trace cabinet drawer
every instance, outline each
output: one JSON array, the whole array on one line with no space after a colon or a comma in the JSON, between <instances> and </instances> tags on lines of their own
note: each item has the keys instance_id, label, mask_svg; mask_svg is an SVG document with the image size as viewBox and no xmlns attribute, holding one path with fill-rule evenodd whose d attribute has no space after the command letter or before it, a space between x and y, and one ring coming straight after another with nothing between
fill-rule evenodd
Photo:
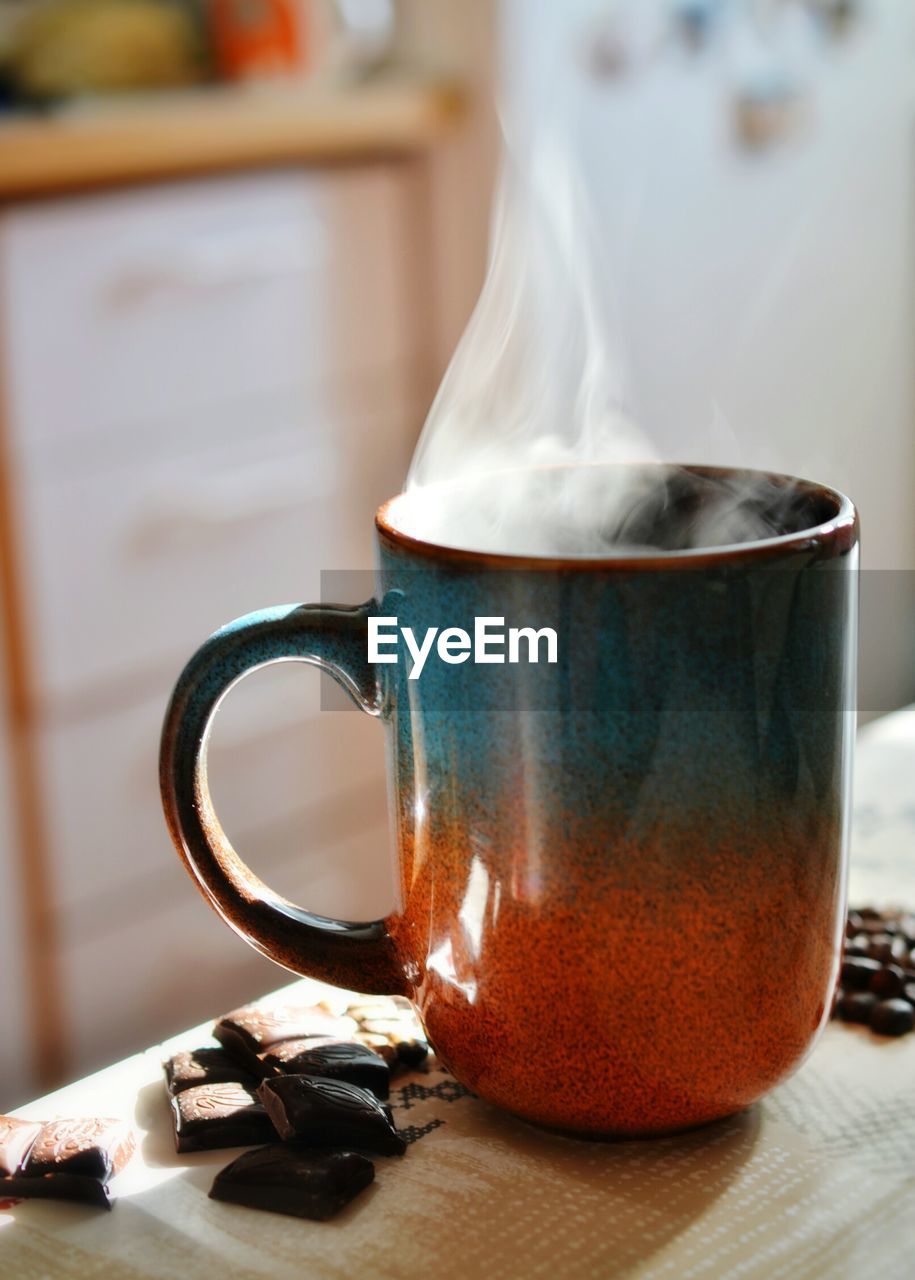
<instances>
[{"instance_id":1,"label":"cabinet drawer","mask_svg":"<svg viewBox=\"0 0 915 1280\"><path fill-rule=\"evenodd\" d=\"M294 819L303 822L303 833L287 853L294 875L299 858L320 857L319 840L355 834L362 824L362 800L368 805L384 795L384 748L379 724L357 712L320 712L318 705L318 673L298 664L280 664L261 672L228 695L215 721L208 766L215 801L228 835L256 871L269 870L264 859L274 855L273 833ZM53 904L69 938L109 928L116 917L144 914L146 903L167 888L178 859L169 839L159 801L157 762L164 696L116 714L40 730L38 742L44 779L51 847ZM314 841L308 833L315 823L320 830Z\"/></svg>"},{"instance_id":2,"label":"cabinet drawer","mask_svg":"<svg viewBox=\"0 0 915 1280\"><path fill-rule=\"evenodd\" d=\"M20 449L66 456L69 445L136 432L138 452L155 445L143 428L182 409L238 400L280 386L308 387L403 362L409 344L401 182L394 171L365 169L315 175L280 173L205 181L18 207L3 218L2 288L5 292L12 414Z\"/></svg>"},{"instance_id":3,"label":"cabinet drawer","mask_svg":"<svg viewBox=\"0 0 915 1280\"><path fill-rule=\"evenodd\" d=\"M114 914L107 931L100 931L62 950L63 1002L67 1014L73 1074L83 1074L274 989L285 981L281 970L246 946L210 909L177 865L166 897L139 916ZM302 862L302 889L294 896L327 913L339 910L348 916L376 918L390 908L390 862L386 855L384 814L374 802L365 807L367 825L359 835L324 843ZM300 829L293 827L277 833L275 855L265 848L267 865L284 858Z\"/></svg>"},{"instance_id":4,"label":"cabinet drawer","mask_svg":"<svg viewBox=\"0 0 915 1280\"><path fill-rule=\"evenodd\" d=\"M86 690L129 690L137 675L154 672L165 683L175 680L181 665L210 632L239 614L264 606L318 598L322 568L371 568L373 503L386 495L380 486L390 472L390 492L397 489L412 435L401 411L392 417L345 425L333 420L311 422L308 433L274 442L271 451L255 442L198 457L32 484L20 496L27 537L23 540L34 620L35 678L44 703ZM372 436L372 449L386 444L386 462L371 479L360 474L361 436Z\"/></svg>"}]
</instances>

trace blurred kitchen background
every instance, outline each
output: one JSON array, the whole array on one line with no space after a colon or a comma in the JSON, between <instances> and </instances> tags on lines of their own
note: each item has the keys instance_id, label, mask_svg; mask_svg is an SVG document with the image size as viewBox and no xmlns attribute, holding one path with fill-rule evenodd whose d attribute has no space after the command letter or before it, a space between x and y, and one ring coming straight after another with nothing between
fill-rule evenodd
<instances>
[{"instance_id":1,"label":"blurred kitchen background","mask_svg":"<svg viewBox=\"0 0 915 1280\"><path fill-rule=\"evenodd\" d=\"M866 554L860 707L865 718L915 699L915 649L909 581L915 568L915 6L907 0L236 0L0 0L0 1020L0 1110L283 983L285 974L244 946L202 902L172 851L159 809L156 760L161 713L181 664L210 631L242 611L321 596L321 570L370 569L372 511L401 485L424 414L483 280L489 207L500 147L495 98L508 124L548 118L557 74L578 82L578 108L569 139L592 198L599 239L611 263L637 415L667 458L746 462L810 476L846 488L861 507ZM316 911L364 919L392 904L381 733L366 716L322 709L318 674L283 663L236 688L217 718L209 764L218 809L240 853L273 885Z\"/></svg>"}]
</instances>

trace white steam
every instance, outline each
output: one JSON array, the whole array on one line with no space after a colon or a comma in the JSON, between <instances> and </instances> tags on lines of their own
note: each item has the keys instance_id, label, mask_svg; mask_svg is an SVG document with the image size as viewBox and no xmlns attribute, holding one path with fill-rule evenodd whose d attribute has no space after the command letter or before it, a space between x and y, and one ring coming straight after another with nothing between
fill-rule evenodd
<instances>
[{"instance_id":1,"label":"white steam","mask_svg":"<svg viewBox=\"0 0 915 1280\"><path fill-rule=\"evenodd\" d=\"M696 479L676 466L663 463L628 409L620 329L611 310L615 298L588 203L558 138L539 136L521 164L517 149L505 163L494 216L489 267L482 294L433 404L414 455L405 495L391 514L403 531L440 544L473 550L539 556L601 556L726 545L782 533L786 515L800 518L790 491L748 472Z\"/></svg>"}]
</instances>

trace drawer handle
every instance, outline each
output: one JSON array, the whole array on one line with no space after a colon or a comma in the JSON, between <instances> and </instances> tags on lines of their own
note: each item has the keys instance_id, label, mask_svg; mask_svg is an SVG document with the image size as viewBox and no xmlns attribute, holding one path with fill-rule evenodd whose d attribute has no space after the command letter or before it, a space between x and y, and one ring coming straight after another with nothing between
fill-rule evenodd
<instances>
[{"instance_id":1,"label":"drawer handle","mask_svg":"<svg viewBox=\"0 0 915 1280\"><path fill-rule=\"evenodd\" d=\"M314 271L319 262L320 237L307 237L298 230L289 232L275 231L268 236L259 233L257 238L236 236L213 237L177 247L162 246L148 257L125 266L108 287L105 301L116 309L130 308L160 294L208 292L306 275Z\"/></svg>"},{"instance_id":2,"label":"drawer handle","mask_svg":"<svg viewBox=\"0 0 915 1280\"><path fill-rule=\"evenodd\" d=\"M336 487L333 463L317 460L309 467L309 476L281 486L275 484L252 490L240 481L226 487L223 492L190 491L171 495L160 495L150 500L135 520L126 535L125 545L131 556L144 557L230 536L330 496Z\"/></svg>"}]
</instances>

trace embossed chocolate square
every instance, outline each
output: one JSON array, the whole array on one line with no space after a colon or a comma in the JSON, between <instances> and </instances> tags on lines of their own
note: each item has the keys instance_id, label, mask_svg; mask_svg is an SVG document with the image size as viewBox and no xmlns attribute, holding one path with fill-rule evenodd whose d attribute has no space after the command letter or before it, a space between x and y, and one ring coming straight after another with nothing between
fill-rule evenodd
<instances>
[{"instance_id":1,"label":"embossed chocolate square","mask_svg":"<svg viewBox=\"0 0 915 1280\"><path fill-rule=\"evenodd\" d=\"M282 1042L260 1057L265 1069L275 1075L302 1075L342 1080L368 1090L383 1101L389 1097L390 1069L384 1059L370 1048L359 1043L335 1041L319 1043L309 1040L291 1040Z\"/></svg>"},{"instance_id":2,"label":"embossed chocolate square","mask_svg":"<svg viewBox=\"0 0 915 1280\"><path fill-rule=\"evenodd\" d=\"M316 1006L297 1007L289 1006L267 1009L256 1006L246 1006L223 1016L214 1024L213 1035L233 1057L255 1074L263 1074L259 1056L281 1042L294 1039L320 1038L349 1039L357 1029L353 1018L335 1016Z\"/></svg>"},{"instance_id":3,"label":"embossed chocolate square","mask_svg":"<svg viewBox=\"0 0 915 1280\"><path fill-rule=\"evenodd\" d=\"M233 1082L191 1087L173 1096L171 1100L176 1148L179 1153L227 1147L261 1144L277 1136L263 1104L243 1085Z\"/></svg>"},{"instance_id":4,"label":"embossed chocolate square","mask_svg":"<svg viewBox=\"0 0 915 1280\"><path fill-rule=\"evenodd\" d=\"M0 1119L0 1166L7 1171L0 1179L0 1193L21 1198L57 1198L86 1201L110 1208L109 1180L125 1166L135 1150L133 1134L122 1121L103 1118L61 1119L39 1124L17 1121L9 1116Z\"/></svg>"},{"instance_id":5,"label":"embossed chocolate square","mask_svg":"<svg viewBox=\"0 0 915 1280\"><path fill-rule=\"evenodd\" d=\"M312 1078L301 1076L271 1076L259 1086L258 1093L277 1131L284 1140L294 1140L308 1146L346 1148L388 1154L403 1155L407 1144L394 1125L391 1109L366 1090L339 1080Z\"/></svg>"}]
</instances>

